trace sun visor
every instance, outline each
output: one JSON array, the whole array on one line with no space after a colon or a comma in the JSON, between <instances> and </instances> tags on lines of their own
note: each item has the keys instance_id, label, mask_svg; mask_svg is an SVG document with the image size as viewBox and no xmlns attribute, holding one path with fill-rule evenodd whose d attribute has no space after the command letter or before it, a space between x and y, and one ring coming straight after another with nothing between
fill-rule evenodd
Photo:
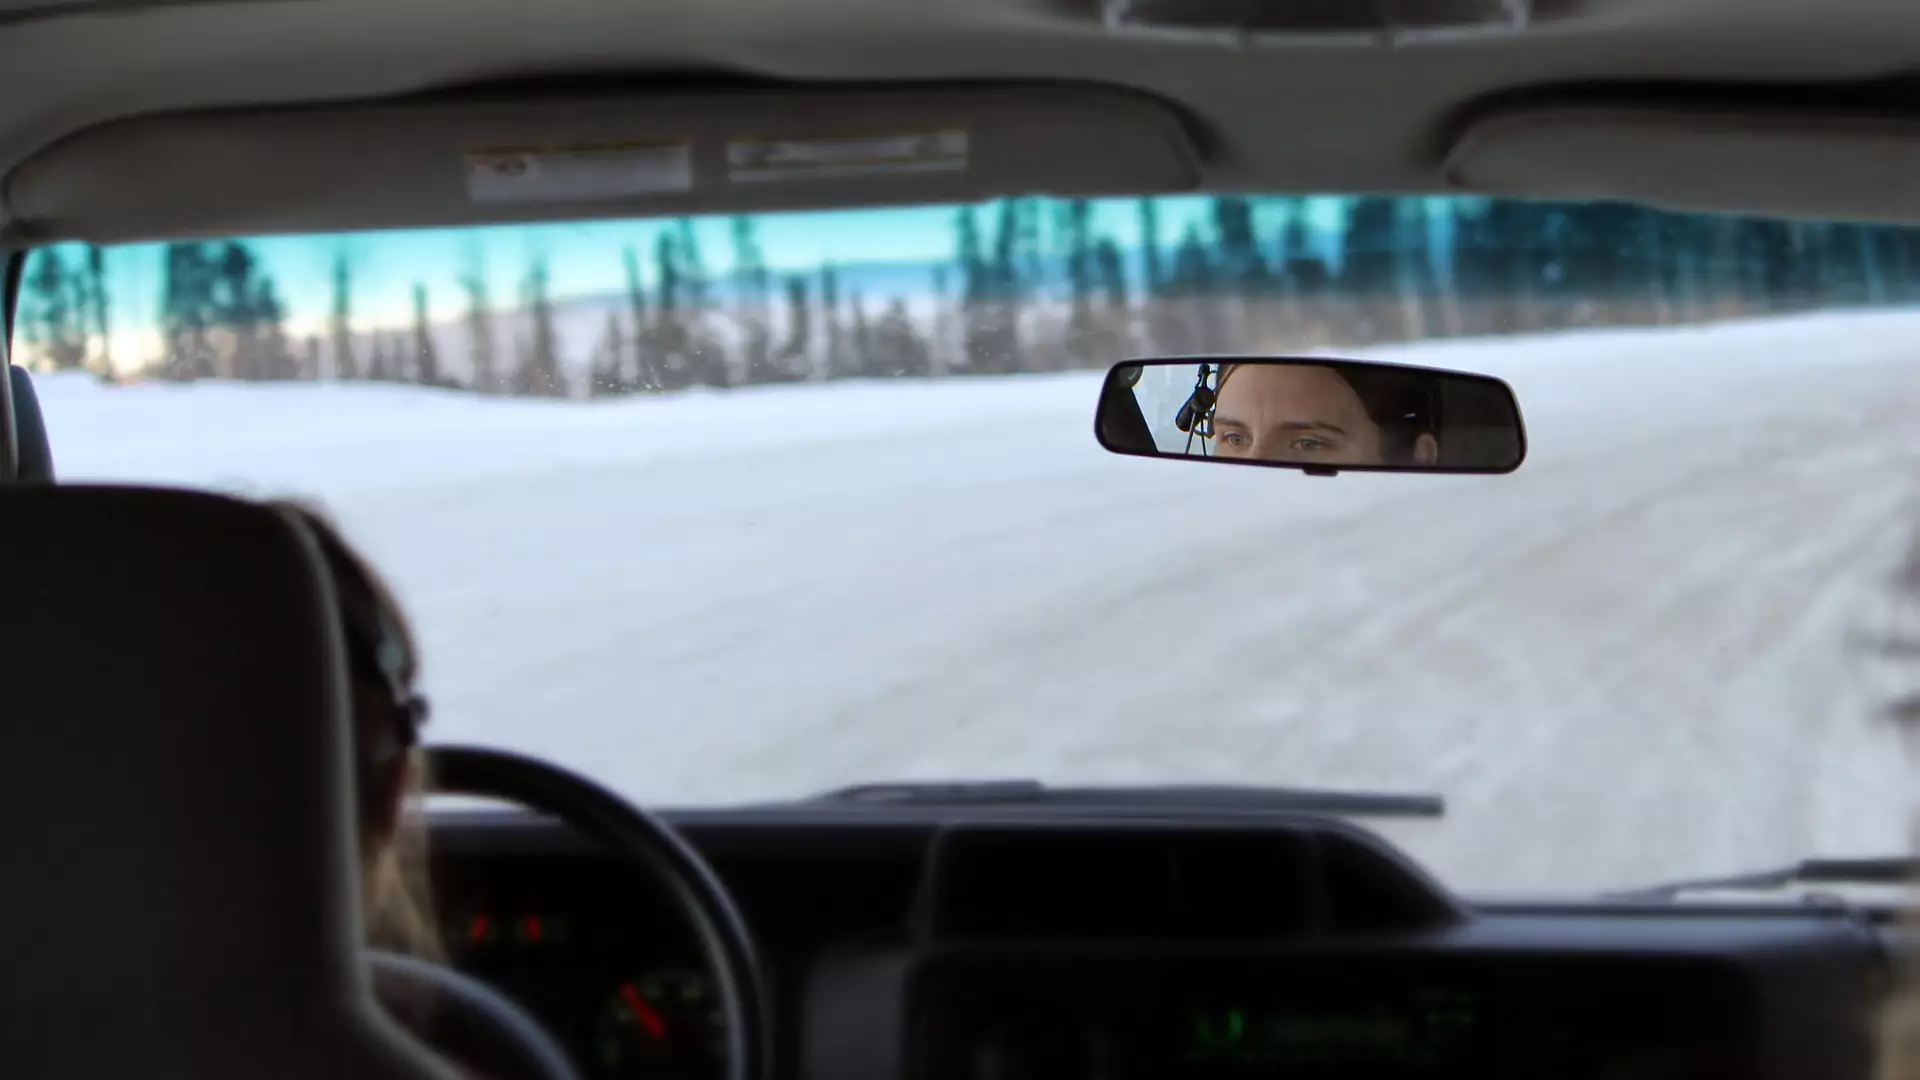
<instances>
[{"instance_id":1,"label":"sun visor","mask_svg":"<svg viewBox=\"0 0 1920 1080\"><path fill-rule=\"evenodd\" d=\"M1194 189L1200 181L1199 156L1178 114L1158 100L1129 91L1049 85L1025 87L731 91L557 100L407 103L267 112L180 114L115 122L68 138L25 162L8 177L4 194L14 235L32 243L78 239L100 242L657 215L751 212L970 201L1013 195L1092 196L1168 193Z\"/></svg>"},{"instance_id":2,"label":"sun visor","mask_svg":"<svg viewBox=\"0 0 1920 1080\"><path fill-rule=\"evenodd\" d=\"M1841 220L1920 221L1920 122L1884 116L1804 112L1566 105L1501 112L1474 122L1453 146L1444 168L1453 187L1480 194L1554 200L1625 200L1685 211L1701 210Z\"/></svg>"}]
</instances>

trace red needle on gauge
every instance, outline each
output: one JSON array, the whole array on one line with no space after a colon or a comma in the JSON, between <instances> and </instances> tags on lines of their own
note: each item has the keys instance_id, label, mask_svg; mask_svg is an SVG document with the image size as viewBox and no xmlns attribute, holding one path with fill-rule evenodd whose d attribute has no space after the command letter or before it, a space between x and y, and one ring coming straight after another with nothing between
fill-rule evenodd
<instances>
[{"instance_id":1,"label":"red needle on gauge","mask_svg":"<svg viewBox=\"0 0 1920 1080\"><path fill-rule=\"evenodd\" d=\"M665 1021L656 1008L637 989L632 983L620 986L620 996L637 1021L655 1041L664 1041L667 1034Z\"/></svg>"}]
</instances>

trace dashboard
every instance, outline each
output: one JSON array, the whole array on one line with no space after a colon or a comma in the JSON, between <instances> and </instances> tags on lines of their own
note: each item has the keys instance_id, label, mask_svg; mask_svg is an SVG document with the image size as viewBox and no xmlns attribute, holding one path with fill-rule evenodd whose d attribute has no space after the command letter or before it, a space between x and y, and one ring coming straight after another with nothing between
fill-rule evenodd
<instances>
[{"instance_id":1,"label":"dashboard","mask_svg":"<svg viewBox=\"0 0 1920 1080\"><path fill-rule=\"evenodd\" d=\"M617 864L583 856L520 858L460 861L436 877L443 938L457 967L509 993L558 1037L583 1071L598 1077L699 1078L718 1075L721 1030L718 1005L691 930L647 883L634 878Z\"/></svg>"},{"instance_id":2,"label":"dashboard","mask_svg":"<svg viewBox=\"0 0 1920 1080\"><path fill-rule=\"evenodd\" d=\"M854 811L776 808L665 814L714 865L753 927L773 993L777 1073L783 1077L1026 1080L1511 1077L1569 1080L1868 1076L1871 1054L1867 1017L1888 984L1895 930L1884 916L1834 905L1681 906L1652 903L1473 903L1454 897L1373 834L1340 821L1291 816L1223 821L990 818L896 808ZM435 893L455 964L519 1000L564 1043L586 1080L719 1078L721 1018L691 930L661 891L553 822L518 814L468 813L435 819Z\"/></svg>"},{"instance_id":3,"label":"dashboard","mask_svg":"<svg viewBox=\"0 0 1920 1080\"><path fill-rule=\"evenodd\" d=\"M705 1080L719 1075L708 977L691 928L662 890L557 822L514 811L435 814L430 843L434 900L453 964L516 999L569 1050L584 1080ZM798 1037L793 1009L804 993L800 978L818 955L842 943L905 926L924 859L928 822L905 816L891 821L828 814L696 811L666 814L722 876L751 925L773 993L781 1075L797 1077Z\"/></svg>"}]
</instances>

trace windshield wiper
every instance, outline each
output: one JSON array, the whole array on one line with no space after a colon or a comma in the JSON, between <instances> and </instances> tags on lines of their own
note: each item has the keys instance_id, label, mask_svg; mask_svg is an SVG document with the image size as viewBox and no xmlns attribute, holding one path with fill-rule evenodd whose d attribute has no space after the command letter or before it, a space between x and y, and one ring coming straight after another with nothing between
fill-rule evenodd
<instances>
[{"instance_id":1,"label":"windshield wiper","mask_svg":"<svg viewBox=\"0 0 1920 1080\"><path fill-rule=\"evenodd\" d=\"M1920 883L1920 856L1886 856L1881 857L1811 859L1774 869L1719 877L1679 881L1610 895L1612 899L1635 900L1668 900L1685 893L1716 891L1771 891L1802 884L1895 885Z\"/></svg>"},{"instance_id":2,"label":"windshield wiper","mask_svg":"<svg viewBox=\"0 0 1920 1080\"><path fill-rule=\"evenodd\" d=\"M1240 813L1313 813L1361 817L1443 817L1446 805L1440 795L1354 792L1227 785L1052 786L1030 779L971 781L913 781L858 784L831 790L804 800L811 803L856 806L979 807L1020 807L1070 808L1118 812L1212 810Z\"/></svg>"}]
</instances>

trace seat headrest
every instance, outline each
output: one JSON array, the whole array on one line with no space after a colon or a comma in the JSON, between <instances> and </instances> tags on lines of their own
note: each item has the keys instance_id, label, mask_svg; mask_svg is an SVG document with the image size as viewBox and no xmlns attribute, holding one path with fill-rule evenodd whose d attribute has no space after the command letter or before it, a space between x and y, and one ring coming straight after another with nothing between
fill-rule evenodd
<instances>
[{"instance_id":1,"label":"seat headrest","mask_svg":"<svg viewBox=\"0 0 1920 1080\"><path fill-rule=\"evenodd\" d=\"M10 1075L102 1075L109 1064L140 1075L222 1075L276 1064L258 1075L328 1075L292 1066L303 1051L341 1067L344 1052L368 1075L420 1075L415 1054L396 1066L382 1021L373 1017L362 955L344 656L324 563L307 530L279 509L215 496L153 488L0 486L0 818L10 830L0 848L0 924L10 928L0 967L0 1071Z\"/></svg>"},{"instance_id":2,"label":"seat headrest","mask_svg":"<svg viewBox=\"0 0 1920 1080\"><path fill-rule=\"evenodd\" d=\"M55 478L53 460L43 415L33 383L27 371L17 365L7 364L8 394L0 394L0 407L10 404L15 448L15 480L22 482L52 482ZM0 414L0 433L5 433L7 416Z\"/></svg>"}]
</instances>

